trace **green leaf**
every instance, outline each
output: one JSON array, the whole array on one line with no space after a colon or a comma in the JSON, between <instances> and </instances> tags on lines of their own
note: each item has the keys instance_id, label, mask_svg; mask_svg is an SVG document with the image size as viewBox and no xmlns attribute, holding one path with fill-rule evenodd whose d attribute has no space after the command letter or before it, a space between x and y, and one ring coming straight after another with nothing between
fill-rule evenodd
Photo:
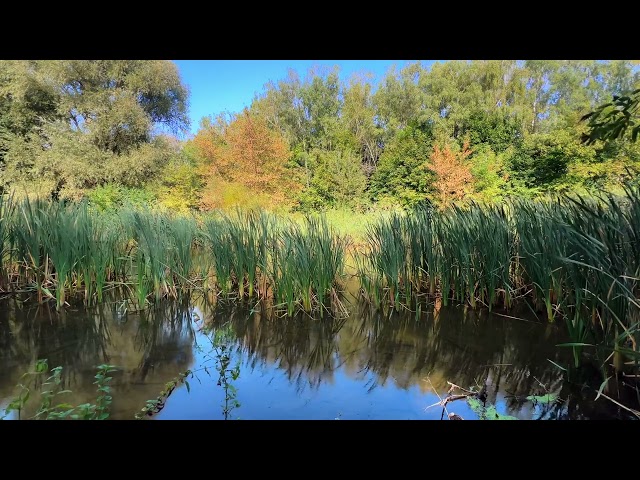
<instances>
[{"instance_id":1,"label":"green leaf","mask_svg":"<svg viewBox=\"0 0 640 480\"><path fill-rule=\"evenodd\" d=\"M184 382L187 389L187 392L190 393L190 387L189 382L185 380L185 382Z\"/></svg>"},{"instance_id":2,"label":"green leaf","mask_svg":"<svg viewBox=\"0 0 640 480\"><path fill-rule=\"evenodd\" d=\"M486 419L491 420L517 420L517 418L515 417L498 413L494 405L491 405L486 408Z\"/></svg>"},{"instance_id":3,"label":"green leaf","mask_svg":"<svg viewBox=\"0 0 640 480\"><path fill-rule=\"evenodd\" d=\"M37 373L41 373L47 370L48 368L47 359L41 359L43 360L38 360L36 364L36 371Z\"/></svg>"},{"instance_id":4,"label":"green leaf","mask_svg":"<svg viewBox=\"0 0 640 480\"><path fill-rule=\"evenodd\" d=\"M482 402L476 398L472 397L468 397L467 402L469 406L472 410L475 413L479 416L483 416L484 414L484 408Z\"/></svg>"}]
</instances>

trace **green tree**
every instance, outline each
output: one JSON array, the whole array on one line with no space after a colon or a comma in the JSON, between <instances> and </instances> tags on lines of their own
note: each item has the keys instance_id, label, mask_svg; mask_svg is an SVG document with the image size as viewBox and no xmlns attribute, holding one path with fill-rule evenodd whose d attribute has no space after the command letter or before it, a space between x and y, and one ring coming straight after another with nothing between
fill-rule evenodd
<instances>
[{"instance_id":1,"label":"green tree","mask_svg":"<svg viewBox=\"0 0 640 480\"><path fill-rule=\"evenodd\" d=\"M362 168L359 156L347 150L335 150L331 151L321 150L313 150L310 154L310 161L314 173L311 178L309 184L300 195L300 204L303 209L323 209L327 207L355 207L363 201L363 195L366 185L366 178Z\"/></svg>"},{"instance_id":2,"label":"green tree","mask_svg":"<svg viewBox=\"0 0 640 480\"><path fill-rule=\"evenodd\" d=\"M476 145L485 144L489 145L494 152L502 152L506 150L510 147L517 147L522 142L523 134L521 127L521 123L514 117L504 115L500 112L487 113L480 111L476 111L468 116L463 125L462 130L462 136L468 138L471 145Z\"/></svg>"},{"instance_id":3,"label":"green tree","mask_svg":"<svg viewBox=\"0 0 640 480\"><path fill-rule=\"evenodd\" d=\"M154 189L158 198L163 205L170 209L184 211L195 209L199 206L201 197L202 190L205 184L200 168L194 158L189 155L188 149L184 150L172 157L168 164L163 170Z\"/></svg>"},{"instance_id":4,"label":"green tree","mask_svg":"<svg viewBox=\"0 0 640 480\"><path fill-rule=\"evenodd\" d=\"M396 132L405 128L410 124L419 120L424 100L423 95L418 85L424 70L419 62L405 66L399 72L394 65L387 73L373 97L377 118L381 127L391 136Z\"/></svg>"},{"instance_id":5,"label":"green tree","mask_svg":"<svg viewBox=\"0 0 640 480\"><path fill-rule=\"evenodd\" d=\"M425 199L432 190L432 183L436 175L424 167L432 152L433 139L430 131L415 127L407 127L398 133L386 147L379 160L378 167L370 180L370 192L374 200L379 200L385 197L391 197L403 205L408 206L415 204Z\"/></svg>"},{"instance_id":6,"label":"green tree","mask_svg":"<svg viewBox=\"0 0 640 480\"><path fill-rule=\"evenodd\" d=\"M495 153L489 144L482 144L474 147L471 159L471 172L474 178L473 185L474 189L473 198L488 202L502 199L508 192L508 173L506 168L509 159L513 152L513 148L506 149L499 153Z\"/></svg>"},{"instance_id":7,"label":"green tree","mask_svg":"<svg viewBox=\"0 0 640 480\"><path fill-rule=\"evenodd\" d=\"M352 139L351 145L360 153L363 164L370 173L375 167L382 151L383 131L375 122L376 112L371 91L373 87L365 75L354 75L344 91L341 121L342 128L349 133Z\"/></svg>"},{"instance_id":8,"label":"green tree","mask_svg":"<svg viewBox=\"0 0 640 480\"><path fill-rule=\"evenodd\" d=\"M563 186L562 180L566 175L570 164L593 162L596 157L595 149L581 144L577 138L567 131L559 131L552 133L540 133L532 135L526 137L521 147L515 152L510 161L510 169L515 184L531 189L546 190Z\"/></svg>"},{"instance_id":9,"label":"green tree","mask_svg":"<svg viewBox=\"0 0 640 480\"><path fill-rule=\"evenodd\" d=\"M166 142L154 135L154 128L160 127L174 132L185 131L188 125L187 108L188 89L182 84L175 65L167 61L117 61L113 60L89 61L66 60L52 61L19 61L4 66L12 74L7 81L5 100L9 97L9 108L24 115L2 116L5 129L13 133L6 145L4 181L15 186L35 182L40 183L54 195L77 195L85 189L110 181L116 181L133 187L146 181L159 170L168 158ZM20 131L20 124L27 126L26 131Z\"/></svg>"}]
</instances>

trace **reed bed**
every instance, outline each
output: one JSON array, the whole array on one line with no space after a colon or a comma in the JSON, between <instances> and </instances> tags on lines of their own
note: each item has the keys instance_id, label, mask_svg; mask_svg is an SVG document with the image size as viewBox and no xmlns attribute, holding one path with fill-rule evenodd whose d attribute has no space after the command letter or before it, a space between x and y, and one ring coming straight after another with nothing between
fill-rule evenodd
<instances>
[{"instance_id":1,"label":"reed bed","mask_svg":"<svg viewBox=\"0 0 640 480\"><path fill-rule=\"evenodd\" d=\"M139 308L165 297L177 297L182 293L195 289L213 290L219 295L240 300L266 301L291 316L301 309L309 313L327 308L338 299L340 279L343 274L346 240L335 233L322 216L310 216L300 225L261 211L241 211L203 215L175 215L130 208L121 209L117 214L95 211L86 203L66 203L26 199L18 202L7 196L0 198L0 292L37 292L38 302L54 301L59 309L68 303L69 297L80 298L87 304L101 302L105 289L120 288L126 290L136 298Z\"/></svg>"},{"instance_id":2,"label":"reed bed","mask_svg":"<svg viewBox=\"0 0 640 480\"><path fill-rule=\"evenodd\" d=\"M636 350L639 318L638 281L640 274L640 195L638 187L627 186L622 196L605 195L590 199L566 197L540 201L516 200L499 205L466 204L441 211L426 205L405 214L394 213L367 226L365 248L354 253L363 295L379 308L416 308L422 297L441 297L444 306L451 302L490 309L511 307L515 302L524 300L550 321L565 320L575 343L614 338L618 347ZM67 203L25 199L19 202L5 195L0 198L0 289L4 292L35 291L39 301L54 301L60 309L76 296L88 304L100 302L106 289L121 288L133 292L140 307L164 297L176 297L182 292L195 289L212 290L218 295L241 301L267 302L290 316L301 310L309 313L327 310L338 299L349 240L336 234L324 217L314 214L297 223L262 211L240 211L202 215L175 215L128 208L112 213L95 211L87 203Z\"/></svg>"},{"instance_id":3,"label":"reed bed","mask_svg":"<svg viewBox=\"0 0 640 480\"><path fill-rule=\"evenodd\" d=\"M623 196L604 195L590 199L567 197L535 201L516 200L500 205L481 205L473 203L440 211L427 205L406 214L382 219L369 226L367 233L368 247L360 252L357 265L364 296L377 305L411 308L411 303L422 295L440 296L443 305L453 302L489 308L510 308L516 300L523 300L550 321L561 319L566 322L574 348L606 342L620 352L638 357L638 332L640 324L640 307L638 282L640 275L640 190L627 185Z\"/></svg>"}]
</instances>

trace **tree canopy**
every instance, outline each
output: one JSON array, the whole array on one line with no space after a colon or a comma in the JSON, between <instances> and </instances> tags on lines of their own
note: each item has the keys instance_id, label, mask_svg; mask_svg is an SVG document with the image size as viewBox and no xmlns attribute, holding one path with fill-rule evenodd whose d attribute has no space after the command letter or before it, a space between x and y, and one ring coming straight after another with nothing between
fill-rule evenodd
<instances>
[{"instance_id":1,"label":"tree canopy","mask_svg":"<svg viewBox=\"0 0 640 480\"><path fill-rule=\"evenodd\" d=\"M182 83L175 65L168 61L100 60L96 61L76 60L52 61L0 61L0 150L4 185L38 184L44 193L73 195L106 182L115 181L127 185L140 185L159 170L171 154L171 148L156 134L161 130L173 133L185 132L188 126L188 90Z\"/></svg>"}]
</instances>

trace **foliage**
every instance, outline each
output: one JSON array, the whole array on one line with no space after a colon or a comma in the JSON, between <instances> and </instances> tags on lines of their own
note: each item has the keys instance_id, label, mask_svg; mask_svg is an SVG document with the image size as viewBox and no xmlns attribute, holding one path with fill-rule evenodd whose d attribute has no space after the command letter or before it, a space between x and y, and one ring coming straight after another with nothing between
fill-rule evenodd
<instances>
[{"instance_id":1,"label":"foliage","mask_svg":"<svg viewBox=\"0 0 640 480\"><path fill-rule=\"evenodd\" d=\"M465 144L460 152L454 152L448 144L441 149L438 145L434 145L434 149L429 161L425 167L436 174L435 188L435 198L440 206L444 207L454 201L463 199L472 189L473 176L466 160L471 154L468 143Z\"/></svg>"},{"instance_id":2,"label":"foliage","mask_svg":"<svg viewBox=\"0 0 640 480\"><path fill-rule=\"evenodd\" d=\"M370 180L370 192L374 200L378 200L384 197L392 197L402 205L411 206L425 199L432 190L432 184L435 176L429 170L422 167L431 154L431 137L429 132L419 128L407 127L396 136L381 155L377 168Z\"/></svg>"},{"instance_id":3,"label":"foliage","mask_svg":"<svg viewBox=\"0 0 640 480\"><path fill-rule=\"evenodd\" d=\"M517 148L521 143L523 138L522 125L516 118L502 115L496 112L489 114L480 111L471 114L464 124L460 134L467 137L471 145L487 144L495 153L500 153L510 148Z\"/></svg>"},{"instance_id":4,"label":"foliage","mask_svg":"<svg viewBox=\"0 0 640 480\"><path fill-rule=\"evenodd\" d=\"M371 92L373 87L368 78L364 76L355 75L350 79L349 86L344 88L344 98L340 118L344 129L349 132L352 139L351 143L360 154L362 164L370 171L376 166L380 155L382 151L381 144L383 129L375 123L376 111Z\"/></svg>"},{"instance_id":5,"label":"foliage","mask_svg":"<svg viewBox=\"0 0 640 480\"><path fill-rule=\"evenodd\" d=\"M143 189L130 188L113 183L109 183L96 188L90 191L87 196L90 205L95 208L102 211L112 211L117 210L125 206L142 207L146 207L153 204L155 200L155 195L148 191Z\"/></svg>"},{"instance_id":6,"label":"foliage","mask_svg":"<svg viewBox=\"0 0 640 480\"><path fill-rule=\"evenodd\" d=\"M224 389L225 397L222 406L223 419L228 420L231 412L241 406L240 402L237 399L237 387L233 384L240 376L240 362L231 368L232 356L232 344L235 337L232 330L229 328L215 330L213 334L212 344L214 356L219 377L216 384Z\"/></svg>"},{"instance_id":7,"label":"foliage","mask_svg":"<svg viewBox=\"0 0 640 480\"><path fill-rule=\"evenodd\" d=\"M431 156L433 143L455 145L468 140L475 153L488 146L496 156L471 154L467 160L476 183L473 196L484 201L499 198L498 191L504 186L509 195L532 197L551 191L591 193L614 187L639 165L633 147L637 125L638 69L631 61L551 60L446 61L427 66L419 62L391 68L379 81L361 71L342 82L337 68L313 68L304 78L292 71L283 79L268 82L246 111L205 120L194 140L179 141L165 134L186 131L187 88L182 84L175 65L166 61L62 61L0 61L0 189L10 189L21 195L77 199L106 184L153 191L161 206L181 211L242 205L289 209L299 202L304 210L349 206L361 208L363 198L409 207L435 195L438 181L432 171L416 168ZM362 170L368 183L361 195ZM603 106L603 98L615 98Z\"/></svg>"},{"instance_id":8,"label":"foliage","mask_svg":"<svg viewBox=\"0 0 640 480\"><path fill-rule=\"evenodd\" d=\"M577 138L572 136L569 132L562 131L555 133L541 133L531 135L525 138L521 148L516 151L510 160L510 168L512 172L512 178L515 183L521 183L527 188L533 189L548 190L562 185L562 181L566 176L570 165L590 163L595 159L596 152L594 148L581 145Z\"/></svg>"},{"instance_id":9,"label":"foliage","mask_svg":"<svg viewBox=\"0 0 640 480\"><path fill-rule=\"evenodd\" d=\"M300 195L300 204L303 209L312 209L319 210L327 207L331 208L340 207L356 207L362 200L366 184L366 179L359 158L350 152L337 150L332 151L312 150L310 163L313 173L308 186Z\"/></svg>"},{"instance_id":10,"label":"foliage","mask_svg":"<svg viewBox=\"0 0 640 480\"><path fill-rule=\"evenodd\" d=\"M85 190L113 181L129 186L140 186L156 174L166 160L169 145L151 133L155 125L164 125L171 131L185 131L188 124L186 111L188 90L182 85L175 64L167 61L102 60L96 61L76 60L40 61L3 61L0 70L5 73L0 91L0 112L5 112L0 121L0 131L5 132L1 146L4 171L3 183L18 186L38 183L48 194L64 197L80 197Z\"/></svg>"},{"instance_id":11,"label":"foliage","mask_svg":"<svg viewBox=\"0 0 640 480\"><path fill-rule=\"evenodd\" d=\"M486 405L478 399L472 397L468 397L467 402L469 406L478 416L480 420L517 420L517 418L512 416L507 415L498 413L495 405Z\"/></svg>"},{"instance_id":12,"label":"foliage","mask_svg":"<svg viewBox=\"0 0 640 480\"><path fill-rule=\"evenodd\" d=\"M486 202L501 200L508 192L508 180L507 165L509 157L513 154L513 149L508 149L501 153L496 153L486 144L482 144L474 148L470 164L473 181L474 193L470 197Z\"/></svg>"},{"instance_id":13,"label":"foliage","mask_svg":"<svg viewBox=\"0 0 640 480\"><path fill-rule=\"evenodd\" d=\"M134 417L136 420L140 420L146 417L150 417L160 412L164 407L168 398L178 385L183 384L190 390L190 386L187 379L190 375L193 379L193 373L189 370L181 373L175 378L165 384L165 388L160 393L157 398L148 400L145 405Z\"/></svg>"},{"instance_id":14,"label":"foliage","mask_svg":"<svg viewBox=\"0 0 640 480\"><path fill-rule=\"evenodd\" d=\"M188 153L188 151L183 151L173 157L160 174L154 189L162 205L169 209L182 212L197 209L200 203L202 191L204 184L200 167L195 160Z\"/></svg>"},{"instance_id":15,"label":"foliage","mask_svg":"<svg viewBox=\"0 0 640 480\"><path fill-rule=\"evenodd\" d=\"M262 118L253 116L246 110L242 114L233 119L230 124L225 126L222 132L211 125L199 132L194 141L200 156L207 169L208 182L222 182L239 185L249 190L252 194L267 195L271 198L271 205L277 205L288 201L298 186L287 167L290 151L282 135L270 129ZM214 199L204 197L204 204L210 207L219 206Z\"/></svg>"},{"instance_id":16,"label":"foliage","mask_svg":"<svg viewBox=\"0 0 640 480\"><path fill-rule=\"evenodd\" d=\"M588 120L589 132L582 136L582 140L588 144L592 144L598 140L606 141L613 140L624 137L628 130L632 142L635 142L640 132L640 123L638 123L638 110L640 103L640 89L636 89L629 95L613 95L613 100L600 106L595 110L583 116L582 120Z\"/></svg>"},{"instance_id":17,"label":"foliage","mask_svg":"<svg viewBox=\"0 0 640 480\"><path fill-rule=\"evenodd\" d=\"M41 384L40 399L40 405L36 412L31 419L38 420L60 420L65 419L98 420L105 420L109 418L109 412L112 401L110 382L112 378L108 374L118 370L113 366L106 364L98 365L94 383L97 387L97 396L95 404L86 403L75 407L67 403L58 403L54 405L57 397L72 392L62 389L62 367L59 366L51 369L51 375ZM5 414L0 419L4 419L11 411L16 411L19 419L29 400L33 391L30 381L16 385L21 388L18 396L10 402L5 410ZM48 368L47 359L37 361L34 371L25 373L21 378L21 383L23 379L33 378L33 383L37 384L37 379L45 374Z\"/></svg>"}]
</instances>

